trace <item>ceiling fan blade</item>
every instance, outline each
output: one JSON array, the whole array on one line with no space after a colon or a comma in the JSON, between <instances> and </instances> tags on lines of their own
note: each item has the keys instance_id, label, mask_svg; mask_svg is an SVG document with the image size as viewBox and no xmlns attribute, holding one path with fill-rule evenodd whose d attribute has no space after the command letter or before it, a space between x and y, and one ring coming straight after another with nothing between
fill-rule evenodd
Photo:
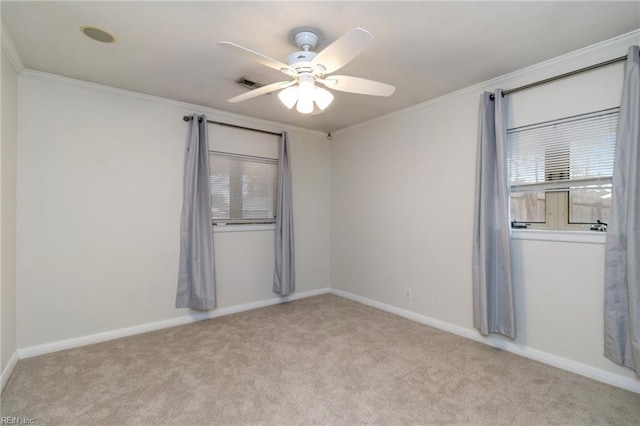
<instances>
[{"instance_id":1,"label":"ceiling fan blade","mask_svg":"<svg viewBox=\"0 0 640 426\"><path fill-rule=\"evenodd\" d=\"M345 92L377 96L391 96L395 91L395 86L380 82L356 77L339 75L333 75L323 79L318 79L316 80L331 89Z\"/></svg>"},{"instance_id":2,"label":"ceiling fan blade","mask_svg":"<svg viewBox=\"0 0 640 426\"><path fill-rule=\"evenodd\" d=\"M239 102L259 96L265 94L273 92L290 86L296 83L295 79L294 81L284 81L271 84L255 89L232 98L228 99L228 102L235 103Z\"/></svg>"},{"instance_id":3,"label":"ceiling fan blade","mask_svg":"<svg viewBox=\"0 0 640 426\"><path fill-rule=\"evenodd\" d=\"M254 61L266 66L277 70L289 75L295 76L296 72L286 64L282 62L231 42L226 41L222 41L217 43L226 48L242 55Z\"/></svg>"},{"instance_id":4,"label":"ceiling fan blade","mask_svg":"<svg viewBox=\"0 0 640 426\"><path fill-rule=\"evenodd\" d=\"M345 65L358 55L373 42L374 38L369 32L361 28L355 28L334 42L316 55L312 62L315 65L322 65L325 69L325 73L332 73Z\"/></svg>"}]
</instances>

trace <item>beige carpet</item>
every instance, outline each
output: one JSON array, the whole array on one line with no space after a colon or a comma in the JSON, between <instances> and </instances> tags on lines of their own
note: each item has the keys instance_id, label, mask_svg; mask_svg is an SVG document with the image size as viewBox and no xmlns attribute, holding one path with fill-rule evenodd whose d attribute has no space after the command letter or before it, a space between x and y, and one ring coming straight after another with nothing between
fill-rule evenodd
<instances>
[{"instance_id":1,"label":"beige carpet","mask_svg":"<svg viewBox=\"0 0 640 426\"><path fill-rule=\"evenodd\" d=\"M640 396L471 341L329 294L284 304L19 361L2 395L2 416L32 417L39 424L144 424L380 424L504 424L623 425L640 424Z\"/></svg>"}]
</instances>

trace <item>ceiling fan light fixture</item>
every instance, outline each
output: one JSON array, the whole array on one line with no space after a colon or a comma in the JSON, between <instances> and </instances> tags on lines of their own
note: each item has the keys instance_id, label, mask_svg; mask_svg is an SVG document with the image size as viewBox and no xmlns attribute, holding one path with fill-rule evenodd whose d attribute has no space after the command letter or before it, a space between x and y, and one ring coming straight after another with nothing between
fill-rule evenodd
<instances>
[{"instance_id":1,"label":"ceiling fan light fixture","mask_svg":"<svg viewBox=\"0 0 640 426\"><path fill-rule=\"evenodd\" d=\"M303 114L309 114L313 112L313 105L314 103L313 98L307 97L300 97L298 100L296 107L297 111Z\"/></svg>"},{"instance_id":2,"label":"ceiling fan light fixture","mask_svg":"<svg viewBox=\"0 0 640 426\"><path fill-rule=\"evenodd\" d=\"M315 102L318 107L322 110L324 110L330 105L334 98L333 94L324 88L316 87L315 94Z\"/></svg>"},{"instance_id":3,"label":"ceiling fan light fixture","mask_svg":"<svg viewBox=\"0 0 640 426\"><path fill-rule=\"evenodd\" d=\"M314 99L315 91L316 87L312 78L303 78L301 77L298 82L299 92L299 98L311 99L312 100Z\"/></svg>"},{"instance_id":4,"label":"ceiling fan light fixture","mask_svg":"<svg viewBox=\"0 0 640 426\"><path fill-rule=\"evenodd\" d=\"M298 86L292 86L283 90L278 93L278 97L283 104L289 109L292 109L298 100Z\"/></svg>"},{"instance_id":5,"label":"ceiling fan light fixture","mask_svg":"<svg viewBox=\"0 0 640 426\"><path fill-rule=\"evenodd\" d=\"M296 110L301 113L306 114L313 112L314 102L320 110L324 110L330 105L334 98L333 94L326 89L315 86L314 81L301 81L298 85L289 87L278 93L278 97L283 104L290 110L297 104Z\"/></svg>"},{"instance_id":6,"label":"ceiling fan light fixture","mask_svg":"<svg viewBox=\"0 0 640 426\"><path fill-rule=\"evenodd\" d=\"M309 75L303 75L298 80L298 84L287 88L281 91L278 96L281 101L286 107L290 109L295 105L297 111L303 114L309 114L313 112L314 108L314 101L320 109L326 108L334 97L327 91L316 86L314 78Z\"/></svg>"}]
</instances>

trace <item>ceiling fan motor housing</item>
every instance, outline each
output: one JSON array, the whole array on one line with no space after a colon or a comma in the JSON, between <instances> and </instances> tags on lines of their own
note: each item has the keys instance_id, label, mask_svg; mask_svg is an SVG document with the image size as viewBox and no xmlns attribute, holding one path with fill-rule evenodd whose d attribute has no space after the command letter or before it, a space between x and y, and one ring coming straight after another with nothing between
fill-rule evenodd
<instances>
[{"instance_id":1,"label":"ceiling fan motor housing","mask_svg":"<svg viewBox=\"0 0 640 426\"><path fill-rule=\"evenodd\" d=\"M317 54L316 52L308 51L299 51L295 52L288 56L287 61L287 65L291 66L295 68L295 64L302 62L310 63Z\"/></svg>"}]
</instances>

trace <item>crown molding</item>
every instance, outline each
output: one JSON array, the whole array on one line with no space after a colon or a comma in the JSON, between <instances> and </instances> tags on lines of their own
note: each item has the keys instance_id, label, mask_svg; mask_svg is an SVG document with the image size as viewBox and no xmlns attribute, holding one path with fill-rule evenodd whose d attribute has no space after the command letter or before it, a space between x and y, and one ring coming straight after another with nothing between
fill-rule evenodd
<instances>
[{"instance_id":1,"label":"crown molding","mask_svg":"<svg viewBox=\"0 0 640 426\"><path fill-rule=\"evenodd\" d=\"M438 97L403 109L396 111L332 132L332 136L337 136L345 133L399 116L424 109L444 101L463 95L473 93L480 93L486 90L492 91L499 87L504 90L508 90L510 86L515 87L531 82L531 75L537 72L539 73L533 80L539 80L593 64L591 56L601 56L600 62L624 54L628 46L635 44L640 44L640 29L638 29L612 38L568 53L494 78ZM619 50L617 55L610 53Z\"/></svg>"},{"instance_id":2,"label":"crown molding","mask_svg":"<svg viewBox=\"0 0 640 426\"><path fill-rule=\"evenodd\" d=\"M2 48L6 54L15 71L19 74L25 69L24 64L10 36L9 35L3 22L0 22L1 30L1 44Z\"/></svg>"}]
</instances>

